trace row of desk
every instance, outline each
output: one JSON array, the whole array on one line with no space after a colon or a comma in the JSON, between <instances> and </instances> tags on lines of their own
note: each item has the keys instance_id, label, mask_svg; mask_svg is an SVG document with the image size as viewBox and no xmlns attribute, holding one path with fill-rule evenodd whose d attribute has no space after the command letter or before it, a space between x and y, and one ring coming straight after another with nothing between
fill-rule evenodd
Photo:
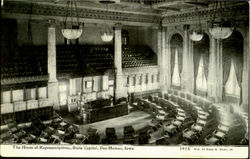
<instances>
[{"instance_id":1,"label":"row of desk","mask_svg":"<svg viewBox=\"0 0 250 159\"><path fill-rule=\"evenodd\" d=\"M220 106L218 105L214 105L217 110L219 113L220 117L220 121L218 126L217 129L214 130L213 133L208 135L205 139L205 144L210 145L219 145L224 144L231 124L229 120L228 115L224 109Z\"/></svg>"},{"instance_id":2,"label":"row of desk","mask_svg":"<svg viewBox=\"0 0 250 159\"><path fill-rule=\"evenodd\" d=\"M174 106L176 106L176 103L180 105L184 106L187 108L193 108L190 110L194 110L197 114L197 118L196 123L195 123L189 128L187 128L182 132L184 140L188 143L191 144L195 141L194 140L198 139L202 132L207 122L207 119L209 115L210 114L205 111L204 111L202 107L198 106L197 104L190 100L185 98L184 96L182 97L178 96L174 94L168 94L167 97L171 100L175 100L170 102L176 102ZM181 109L179 108L177 108L178 113L176 118L180 121L184 121L184 118L178 115L183 115L183 113Z\"/></svg>"},{"instance_id":3,"label":"row of desk","mask_svg":"<svg viewBox=\"0 0 250 159\"><path fill-rule=\"evenodd\" d=\"M196 141L195 140L199 139L199 138L201 135L207 122L207 118L209 114L207 112L203 111L203 109L196 105L194 107L198 115L198 119L197 117L196 123L195 123L190 127L192 128L188 128L183 131L183 137L186 142L190 144L192 144Z\"/></svg>"},{"instance_id":4,"label":"row of desk","mask_svg":"<svg viewBox=\"0 0 250 159\"><path fill-rule=\"evenodd\" d=\"M168 99L166 99L159 97L153 97L152 99L151 105L155 107L155 109L157 109L159 114L169 113L165 111L168 110L175 110L176 113L175 118L165 124L163 124L165 133L167 133L170 137L178 133L181 129L184 122L186 118L186 114L182 107L184 108L191 107L197 114L197 118L196 123L195 123L189 128L185 129L182 133L184 140L185 138L188 143L191 143L193 140L198 139L202 132L207 122L207 119L209 115L209 113L205 111L195 103L194 102L187 99L180 97L175 96L177 95L172 95L168 94ZM181 98L181 102L175 101L170 101L173 99L177 99ZM157 119L163 120L166 118L159 118ZM150 102L147 99L146 102ZM154 104L153 101L156 103L158 104ZM216 134L219 135L221 134Z\"/></svg>"},{"instance_id":5,"label":"row of desk","mask_svg":"<svg viewBox=\"0 0 250 159\"><path fill-rule=\"evenodd\" d=\"M19 124L18 125L14 122L10 122L5 129L6 131L1 126L1 133L6 132L3 134L8 135L4 138L3 139L1 135L1 143L6 143L8 144L13 143L30 144L35 143L46 144L50 143L51 144L70 144L83 143L83 139L85 139L85 137L81 134L79 134L79 126L77 125L68 123L65 121L59 116L55 116L54 119L43 121L38 120L38 121Z\"/></svg>"},{"instance_id":6,"label":"row of desk","mask_svg":"<svg viewBox=\"0 0 250 159\"><path fill-rule=\"evenodd\" d=\"M170 107L170 109L174 109L177 113L176 114L175 119L171 120L170 124L168 123L165 125L164 123L164 130L169 136L173 136L174 134L178 133L178 132L181 128L186 118L186 115L184 110L177 104L172 101L159 97L154 97L158 99L155 101L159 101L161 103L162 107Z\"/></svg>"}]
</instances>

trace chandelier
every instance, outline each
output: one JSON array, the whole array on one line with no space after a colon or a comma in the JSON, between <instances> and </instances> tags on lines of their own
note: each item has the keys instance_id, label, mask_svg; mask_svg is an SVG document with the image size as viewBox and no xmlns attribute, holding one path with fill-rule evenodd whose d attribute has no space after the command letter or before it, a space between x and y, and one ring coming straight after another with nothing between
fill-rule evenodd
<instances>
[{"instance_id":1,"label":"chandelier","mask_svg":"<svg viewBox=\"0 0 250 159\"><path fill-rule=\"evenodd\" d=\"M193 41L199 41L203 38L203 34L202 27L200 20L200 17L197 5L197 0L196 1L196 5L195 12L196 12L198 16L197 23L195 27L196 28L192 30L190 35L190 39Z\"/></svg>"},{"instance_id":2,"label":"chandelier","mask_svg":"<svg viewBox=\"0 0 250 159\"><path fill-rule=\"evenodd\" d=\"M83 24L79 22L79 18L77 9L76 0L68 0L67 3L67 7L66 16L63 23L61 31L64 37L69 40L77 39L81 36L82 32L82 30L84 23Z\"/></svg>"},{"instance_id":3,"label":"chandelier","mask_svg":"<svg viewBox=\"0 0 250 159\"><path fill-rule=\"evenodd\" d=\"M224 8L222 7L223 3L222 1L218 2L218 0L215 5L215 8L213 17L211 22L210 25L209 31L213 38L218 39L225 39L231 36L232 33L234 28L233 27L232 21L231 21L227 19L229 15L223 15L223 12L226 12L221 10ZM219 15L217 19L216 16L217 15ZM225 4L227 2L224 2L224 6ZM220 5L219 9L218 6L218 5ZM218 11L218 14L217 13Z\"/></svg>"},{"instance_id":4,"label":"chandelier","mask_svg":"<svg viewBox=\"0 0 250 159\"><path fill-rule=\"evenodd\" d=\"M105 20L104 29L101 33L101 37L102 41L107 42L108 42L112 41L113 37L113 28L106 23L106 22ZM108 13L108 4L115 3L115 1L111 0L101 0L98 2L105 4L106 4L107 10ZM106 17L108 20L107 16Z\"/></svg>"}]
</instances>

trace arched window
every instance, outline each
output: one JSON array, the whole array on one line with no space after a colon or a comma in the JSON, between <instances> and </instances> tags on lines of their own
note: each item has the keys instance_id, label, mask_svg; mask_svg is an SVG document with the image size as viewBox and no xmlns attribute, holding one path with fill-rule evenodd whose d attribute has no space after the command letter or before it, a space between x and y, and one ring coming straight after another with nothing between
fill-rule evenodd
<instances>
[{"instance_id":1,"label":"arched window","mask_svg":"<svg viewBox=\"0 0 250 159\"><path fill-rule=\"evenodd\" d=\"M203 96L207 96L207 86L208 72L209 54L209 36L206 34L205 33L201 41L197 41L193 42L193 51L194 77L195 78L194 83L194 90L196 95Z\"/></svg>"},{"instance_id":2,"label":"arched window","mask_svg":"<svg viewBox=\"0 0 250 159\"><path fill-rule=\"evenodd\" d=\"M207 81L205 76L204 67L203 56L202 54L200 58L198 72L196 82L196 87L198 90L205 91L206 93L207 89Z\"/></svg>"},{"instance_id":3,"label":"arched window","mask_svg":"<svg viewBox=\"0 0 250 159\"><path fill-rule=\"evenodd\" d=\"M181 79L182 65L183 43L183 39L181 35L179 34L174 34L171 39L170 41L171 59L171 84L173 88L179 89L181 85Z\"/></svg>"},{"instance_id":4,"label":"arched window","mask_svg":"<svg viewBox=\"0 0 250 159\"><path fill-rule=\"evenodd\" d=\"M242 84L243 64L243 39L242 34L235 30L229 38L222 41L222 50L223 70L223 101L229 102L230 103L234 103L241 104L242 100Z\"/></svg>"},{"instance_id":5,"label":"arched window","mask_svg":"<svg viewBox=\"0 0 250 159\"><path fill-rule=\"evenodd\" d=\"M178 56L178 51L179 50L175 49L175 59L173 72L172 79L172 84L175 86L180 86L180 76L179 71Z\"/></svg>"},{"instance_id":6,"label":"arched window","mask_svg":"<svg viewBox=\"0 0 250 159\"><path fill-rule=\"evenodd\" d=\"M225 85L225 93L229 95L238 96L239 98L240 94L240 89L237 79L233 59L231 59L231 63L229 76L227 81Z\"/></svg>"}]
</instances>

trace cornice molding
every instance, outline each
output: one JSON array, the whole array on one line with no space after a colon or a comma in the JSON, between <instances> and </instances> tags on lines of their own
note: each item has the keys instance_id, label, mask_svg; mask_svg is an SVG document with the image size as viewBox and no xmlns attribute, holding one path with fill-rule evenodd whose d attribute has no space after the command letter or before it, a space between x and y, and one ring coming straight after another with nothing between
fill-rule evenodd
<instances>
[{"instance_id":1,"label":"cornice molding","mask_svg":"<svg viewBox=\"0 0 250 159\"><path fill-rule=\"evenodd\" d=\"M164 16L163 20L162 22L163 26L173 26L178 25L191 24L196 21L197 21L197 18L198 14L194 12L185 12L187 13L175 14L177 15ZM230 15L229 14L238 21L248 21L249 19L249 9L248 5L242 4L241 5L231 6L225 10L221 10L222 13L226 15ZM208 10L203 10L199 11L200 18L202 23L205 23L211 20L211 16L213 15L213 10L211 9L206 9Z\"/></svg>"}]
</instances>

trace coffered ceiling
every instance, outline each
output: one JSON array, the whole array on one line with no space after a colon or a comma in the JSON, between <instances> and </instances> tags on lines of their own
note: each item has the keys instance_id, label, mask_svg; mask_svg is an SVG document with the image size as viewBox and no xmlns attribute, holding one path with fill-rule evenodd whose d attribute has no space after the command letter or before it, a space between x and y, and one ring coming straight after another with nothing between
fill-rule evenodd
<instances>
[{"instance_id":1,"label":"coffered ceiling","mask_svg":"<svg viewBox=\"0 0 250 159\"><path fill-rule=\"evenodd\" d=\"M194 12L196 5L201 12L204 11L211 10L216 0L76 0L80 16L85 22L98 22L102 23L103 20L110 20L110 22L122 22L128 25L144 25L142 26L158 25L163 18L165 23L171 22L171 19L167 18L169 17L173 18L173 15L183 15L184 14ZM8 16L14 15L12 16L22 15L22 16L31 14L33 17L54 18L60 19L65 16L66 12L65 14L67 0L4 0L4 5L2 8L3 18L6 14ZM229 5L233 5L243 3L247 3L247 0L223 0ZM115 2L113 3L104 3L106 2ZM207 12L208 15L212 13ZM182 18L181 16L177 18Z\"/></svg>"}]
</instances>

